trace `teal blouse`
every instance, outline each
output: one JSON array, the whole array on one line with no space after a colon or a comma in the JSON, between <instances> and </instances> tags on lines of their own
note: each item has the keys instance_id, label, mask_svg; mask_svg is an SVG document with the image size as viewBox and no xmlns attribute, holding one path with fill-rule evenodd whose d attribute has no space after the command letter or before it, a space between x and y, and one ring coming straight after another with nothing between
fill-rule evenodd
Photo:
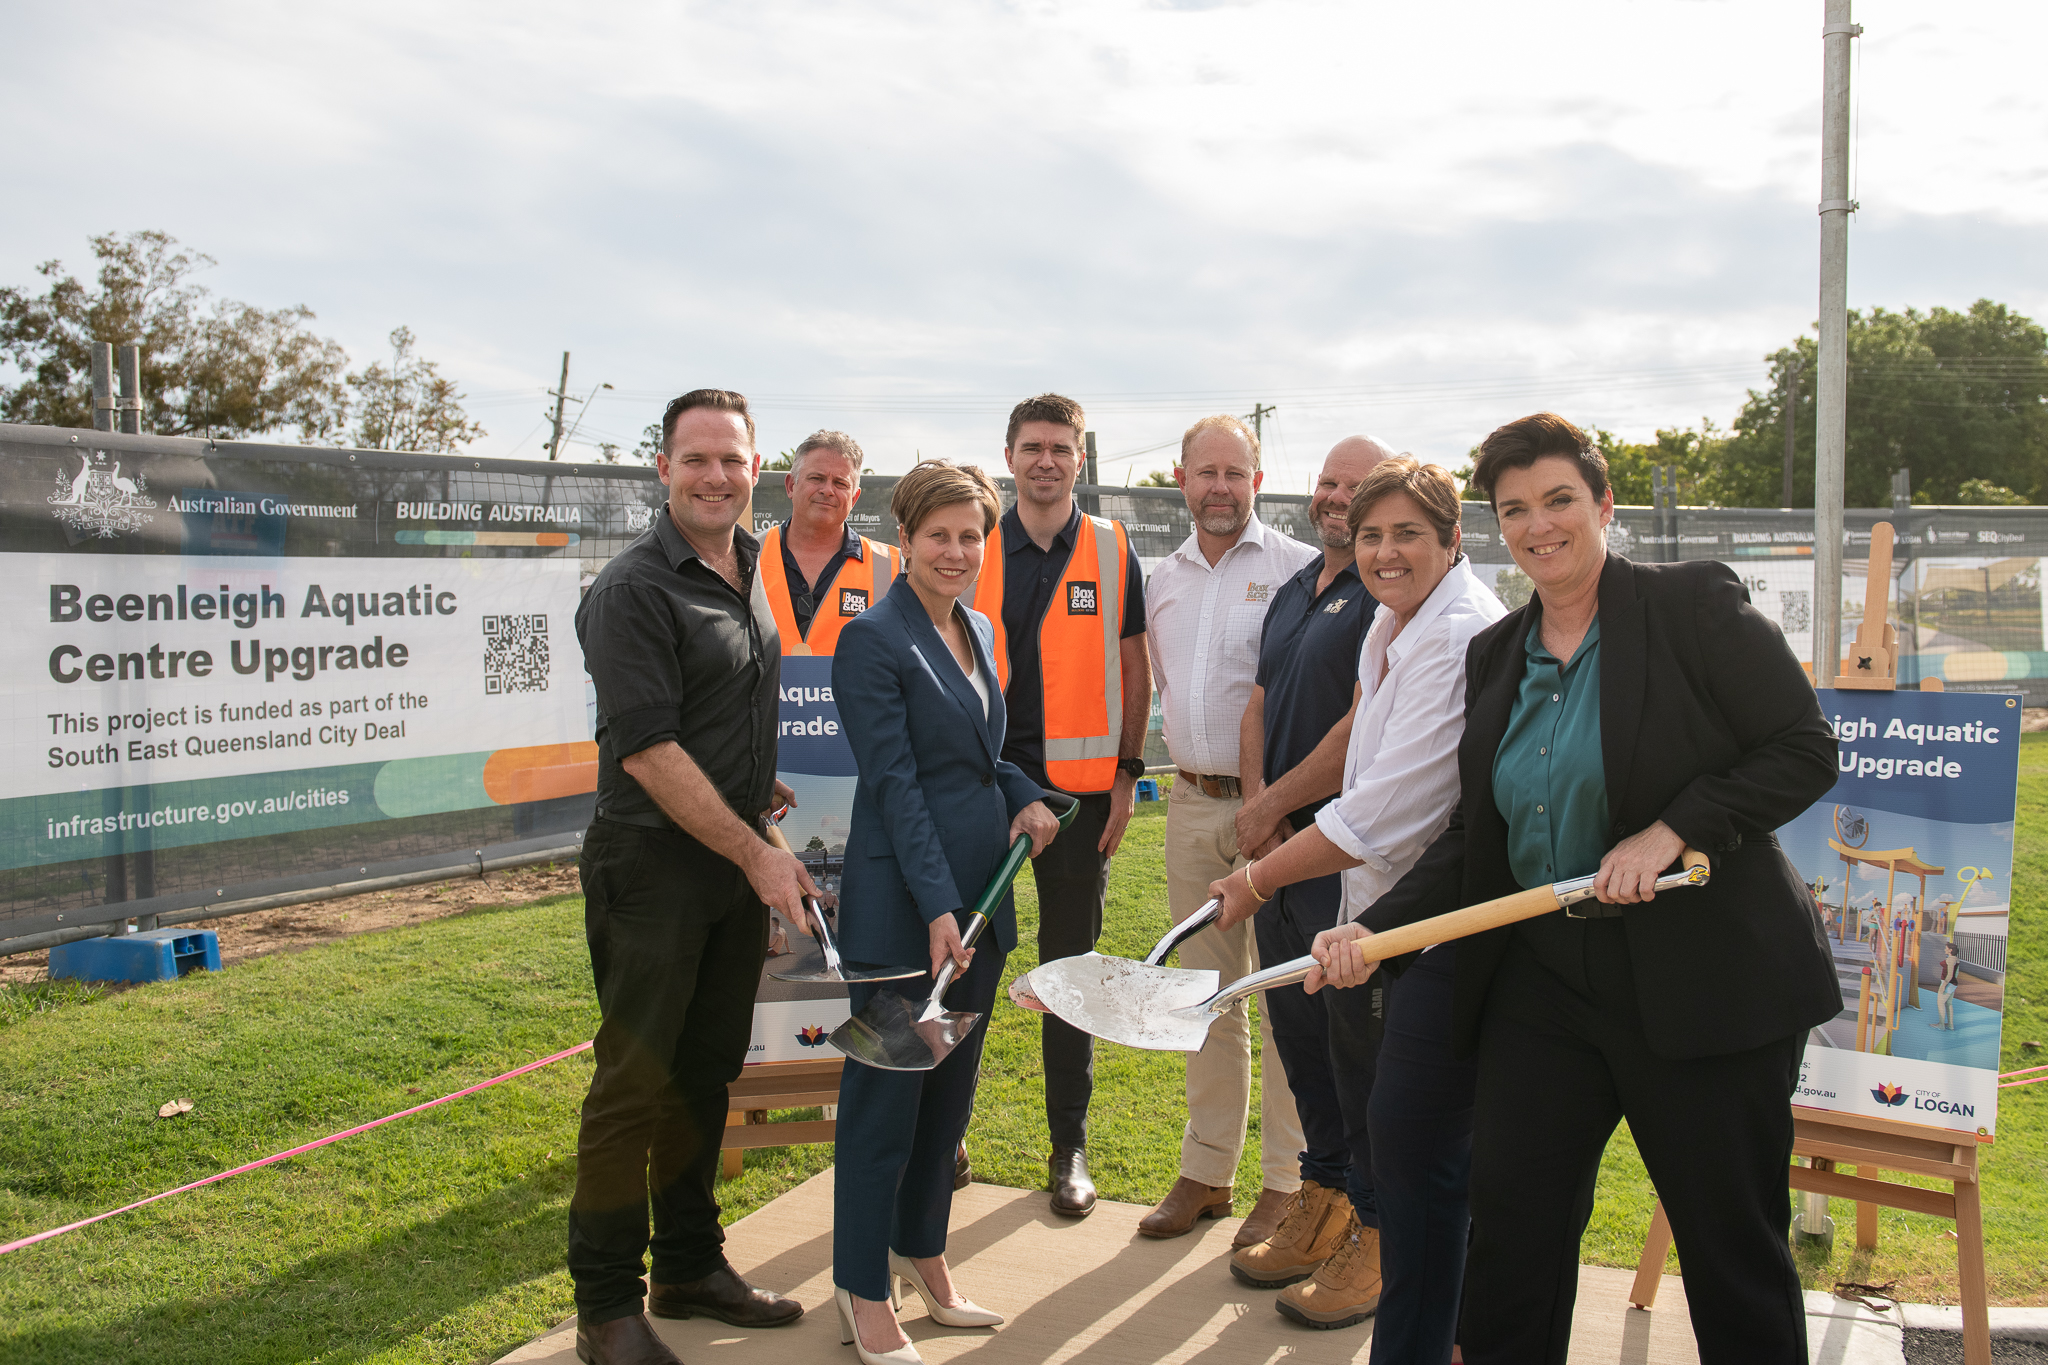
<instances>
[{"instance_id":1,"label":"teal blouse","mask_svg":"<svg viewBox=\"0 0 2048 1365\"><path fill-rule=\"evenodd\" d=\"M1605 849L1608 809L1600 725L1600 635L1597 617L1570 661L1562 664L1541 643L1539 622L1530 628L1526 641L1527 666L1492 773L1496 805L1507 824L1510 865L1521 886L1532 887L1597 873Z\"/></svg>"}]
</instances>

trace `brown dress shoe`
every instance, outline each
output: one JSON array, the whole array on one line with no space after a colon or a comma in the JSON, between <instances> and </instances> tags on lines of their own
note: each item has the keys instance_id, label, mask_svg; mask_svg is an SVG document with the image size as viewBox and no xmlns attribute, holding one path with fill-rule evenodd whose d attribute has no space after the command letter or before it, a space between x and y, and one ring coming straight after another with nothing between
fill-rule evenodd
<instances>
[{"instance_id":1,"label":"brown dress shoe","mask_svg":"<svg viewBox=\"0 0 2048 1365\"><path fill-rule=\"evenodd\" d=\"M644 1314L633 1314L587 1327L579 1316L576 1332L576 1357L586 1365L682 1365L680 1359L656 1335Z\"/></svg>"},{"instance_id":2,"label":"brown dress shoe","mask_svg":"<svg viewBox=\"0 0 2048 1365\"><path fill-rule=\"evenodd\" d=\"M1357 1324L1376 1313L1382 1290L1378 1229L1363 1226L1352 1211L1342 1242L1309 1279L1284 1289L1275 1307L1282 1315L1302 1325L1323 1331Z\"/></svg>"},{"instance_id":3,"label":"brown dress shoe","mask_svg":"<svg viewBox=\"0 0 2048 1365\"><path fill-rule=\"evenodd\" d=\"M1291 1201L1275 1233L1267 1240L1234 1252L1229 1263L1233 1277L1254 1288L1280 1289L1308 1278L1337 1249L1347 1229L1351 1206L1345 1190L1325 1188L1313 1180L1304 1182Z\"/></svg>"},{"instance_id":4,"label":"brown dress shoe","mask_svg":"<svg viewBox=\"0 0 2048 1365\"><path fill-rule=\"evenodd\" d=\"M954 1176L954 1187L956 1191L963 1189L972 1182L973 1178L971 1163L963 1141L957 1146Z\"/></svg>"},{"instance_id":5,"label":"brown dress shoe","mask_svg":"<svg viewBox=\"0 0 2048 1365\"><path fill-rule=\"evenodd\" d=\"M1049 1159L1049 1185L1053 1212L1078 1219L1091 1213L1097 1201L1097 1190L1088 1172L1084 1148L1078 1147L1055 1147Z\"/></svg>"},{"instance_id":6,"label":"brown dress shoe","mask_svg":"<svg viewBox=\"0 0 2048 1365\"><path fill-rule=\"evenodd\" d=\"M650 1281L647 1308L652 1315L665 1318L687 1319L700 1314L743 1328L764 1328L784 1325L802 1317L804 1309L797 1301L750 1285L728 1265L696 1280L670 1285Z\"/></svg>"},{"instance_id":7,"label":"brown dress shoe","mask_svg":"<svg viewBox=\"0 0 2048 1365\"><path fill-rule=\"evenodd\" d=\"M1282 1192L1269 1187L1262 1189L1254 1206L1233 1238L1233 1250L1254 1245L1270 1238L1275 1232L1293 1196L1291 1192Z\"/></svg>"},{"instance_id":8,"label":"brown dress shoe","mask_svg":"<svg viewBox=\"0 0 2048 1365\"><path fill-rule=\"evenodd\" d=\"M1228 1217L1232 1212L1232 1186L1212 1187L1181 1175L1158 1206L1139 1223L1139 1231L1146 1236L1160 1239L1177 1237L1190 1231L1199 1219Z\"/></svg>"}]
</instances>

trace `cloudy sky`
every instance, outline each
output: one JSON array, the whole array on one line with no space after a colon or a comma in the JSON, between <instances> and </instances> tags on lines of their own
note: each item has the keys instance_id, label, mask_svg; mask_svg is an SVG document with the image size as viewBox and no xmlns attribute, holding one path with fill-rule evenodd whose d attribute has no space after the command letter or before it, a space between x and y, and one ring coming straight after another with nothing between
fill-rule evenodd
<instances>
[{"instance_id":1,"label":"cloudy sky","mask_svg":"<svg viewBox=\"0 0 2048 1365\"><path fill-rule=\"evenodd\" d=\"M45 258L84 269L92 232L157 227L218 258L213 288L265 307L304 302L360 362L401 322L461 385L490 432L479 453L539 457L545 391L568 348L576 392L607 381L578 438L632 442L674 391L714 383L750 393L770 451L824 424L853 430L885 472L921 453L997 462L1008 405L1050 387L1086 403L1111 482L1158 467L1193 416L1270 402L1269 488L1297 492L1332 439L1356 430L1453 462L1494 424L1546 405L1631 436L1733 412L1770 351L1812 323L1816 292L1821 0L1615 0L1609 3L1021 2L538 5L103 3L89 11L3 0L0 43L9 51L0 280L26 285ZM2048 318L2048 94L2034 66L2048 42L2048 5L1862 0L1851 306L1963 306L1984 295Z\"/></svg>"}]
</instances>

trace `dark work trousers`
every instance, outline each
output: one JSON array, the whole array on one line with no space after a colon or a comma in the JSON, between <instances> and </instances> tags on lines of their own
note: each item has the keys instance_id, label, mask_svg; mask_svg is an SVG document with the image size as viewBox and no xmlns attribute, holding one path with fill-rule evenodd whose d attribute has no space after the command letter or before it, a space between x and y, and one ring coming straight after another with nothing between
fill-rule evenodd
<instances>
[{"instance_id":1,"label":"dark work trousers","mask_svg":"<svg viewBox=\"0 0 2048 1365\"><path fill-rule=\"evenodd\" d=\"M1106 794L1081 796L1074 819L1031 864L1039 902L1038 961L1048 962L1093 951L1101 933L1108 874L1108 858L1097 849L1108 820L1111 798ZM1041 1015L1041 1037L1047 1118L1051 1143L1059 1147L1085 1147L1093 1077L1093 1037L1049 1013Z\"/></svg>"},{"instance_id":2,"label":"dark work trousers","mask_svg":"<svg viewBox=\"0 0 2048 1365\"><path fill-rule=\"evenodd\" d=\"M1379 1365L1447 1365L1455 1339L1470 1223L1467 1201L1476 1063L1456 1059L1450 1042L1454 948L1444 946L1423 956L1387 988L1384 1028L1369 1104L1370 1149L1381 1240L1382 1294L1373 1329L1372 1360ZM1333 1053L1342 1075L1343 1045L1333 1008Z\"/></svg>"},{"instance_id":3,"label":"dark work trousers","mask_svg":"<svg viewBox=\"0 0 2048 1365\"><path fill-rule=\"evenodd\" d=\"M1300 1176L1327 1188L1346 1189L1365 1226L1378 1226L1365 1109L1372 1087L1371 1059L1377 1052L1384 975L1376 973L1366 985L1347 991L1324 991L1311 996L1298 984L1262 991L1259 1006L1268 1018L1303 1130ZM1338 877L1332 875L1281 888L1255 913L1254 924L1262 967L1269 968L1309 953L1316 934L1335 925L1339 904ZM1341 1078L1334 1069L1332 1011L1343 1011L1350 1046Z\"/></svg>"},{"instance_id":4,"label":"dark work trousers","mask_svg":"<svg viewBox=\"0 0 2048 1365\"><path fill-rule=\"evenodd\" d=\"M730 1082L740 1075L750 1042L753 1004L767 947L768 915L739 869L688 836L598 819L585 838L580 871L586 899L586 929L602 1020L595 1042L595 1067L579 1130L577 1179L570 1206L568 1260L578 1315L587 1326L643 1311L643 1252L652 1252L652 1279L665 1285L700 1278L725 1264L715 1188Z\"/></svg>"},{"instance_id":5,"label":"dark work trousers","mask_svg":"<svg viewBox=\"0 0 2048 1365\"><path fill-rule=\"evenodd\" d=\"M888 1297L888 1249L916 1259L944 1253L954 1188L956 1147L968 1127L988 1024L1006 956L991 933L983 933L967 971L953 982L944 999L947 1010L979 1013L983 1020L932 1071L883 1071L848 1060L841 1077L835 1159L833 1249L833 1283L859 1297L877 1302ZM881 991L892 991L922 1006L933 984L929 975L902 981L852 986L849 1007L856 1015ZM955 912L964 934L968 914Z\"/></svg>"},{"instance_id":6,"label":"dark work trousers","mask_svg":"<svg viewBox=\"0 0 2048 1365\"><path fill-rule=\"evenodd\" d=\"M1625 1117L1674 1232L1695 1337L1703 1365L1798 1365L1808 1360L1804 1303L1787 1241L1791 1210L1787 1178L1793 1132L1790 1103L1805 1039L1796 1035L1739 1053L1672 1061L1651 1052L1644 1037L1625 927L1619 918L1569 922L1577 939L1552 939L1548 967L1520 940L1505 955L1491 984L1478 1047L1471 1188L1472 1232L1460 1342L1465 1360L1476 1365L1566 1361L1579 1268L1579 1244L1591 1210L1600 1158L1618 1121Z\"/></svg>"}]
</instances>

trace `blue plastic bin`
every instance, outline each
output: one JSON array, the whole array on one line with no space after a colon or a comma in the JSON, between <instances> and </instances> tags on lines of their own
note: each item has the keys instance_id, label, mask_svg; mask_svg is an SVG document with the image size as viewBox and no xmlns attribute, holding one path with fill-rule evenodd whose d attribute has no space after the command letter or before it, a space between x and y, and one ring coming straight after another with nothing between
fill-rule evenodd
<instances>
[{"instance_id":1,"label":"blue plastic bin","mask_svg":"<svg viewBox=\"0 0 2048 1365\"><path fill-rule=\"evenodd\" d=\"M1143 802L1153 802L1160 799L1160 790L1158 782L1154 779L1149 777L1138 780L1135 787L1137 800Z\"/></svg>"},{"instance_id":2,"label":"blue plastic bin","mask_svg":"<svg viewBox=\"0 0 2048 1365\"><path fill-rule=\"evenodd\" d=\"M216 932L172 928L145 931L121 936L88 939L60 945L50 949L48 972L51 979L74 978L89 981L145 982L175 979L195 970L218 971L221 965Z\"/></svg>"}]
</instances>

